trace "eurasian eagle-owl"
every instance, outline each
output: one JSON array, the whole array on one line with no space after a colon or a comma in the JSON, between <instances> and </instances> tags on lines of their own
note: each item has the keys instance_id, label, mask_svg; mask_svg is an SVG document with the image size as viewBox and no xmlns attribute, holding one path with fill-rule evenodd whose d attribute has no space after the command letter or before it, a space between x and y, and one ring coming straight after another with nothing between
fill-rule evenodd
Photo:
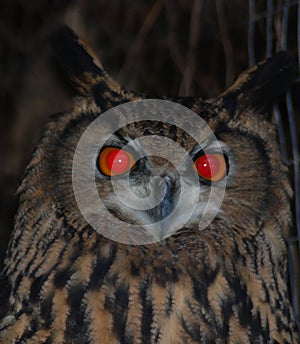
<instances>
[{"instance_id":1,"label":"eurasian eagle-owl","mask_svg":"<svg viewBox=\"0 0 300 344\"><path fill-rule=\"evenodd\" d=\"M98 60L71 30L62 27L52 38L58 60L80 93L71 110L54 116L50 119L43 137L28 166L18 191L20 203L1 278L0 343L271 343L298 343L299 339L288 294L287 253L286 241L291 223L290 204L291 190L287 176L287 169L281 161L274 125L270 123L265 108L290 86L296 74L294 61L282 52L243 73L234 85L217 97L208 99L192 97L159 97L155 100L123 88L109 77ZM99 206L91 194L87 175L92 176L95 194L103 201ZM103 123L105 117L106 121L102 129L90 133L91 123ZM87 137L80 152L81 137ZM82 214L81 196L86 214ZM79 192L73 183L80 182ZM204 217L205 226L199 226Z\"/></svg>"}]
</instances>

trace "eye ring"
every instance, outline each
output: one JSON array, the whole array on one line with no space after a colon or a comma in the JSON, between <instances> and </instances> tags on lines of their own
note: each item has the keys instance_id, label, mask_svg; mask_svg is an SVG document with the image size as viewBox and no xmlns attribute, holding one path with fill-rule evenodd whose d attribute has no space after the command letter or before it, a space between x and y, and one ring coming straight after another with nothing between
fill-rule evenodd
<instances>
[{"instance_id":1,"label":"eye ring","mask_svg":"<svg viewBox=\"0 0 300 344\"><path fill-rule=\"evenodd\" d=\"M205 180L213 182L217 182L221 180L226 176L227 172L227 165L226 160L223 154L217 153L207 153L209 154L204 154L198 157L194 162L194 168L200 177Z\"/></svg>"},{"instance_id":2,"label":"eye ring","mask_svg":"<svg viewBox=\"0 0 300 344\"><path fill-rule=\"evenodd\" d=\"M133 154L125 150L119 148L113 147L105 147L100 153L98 159L98 167L101 173L107 176L111 177L124 174L130 170L135 164L135 160Z\"/></svg>"}]
</instances>

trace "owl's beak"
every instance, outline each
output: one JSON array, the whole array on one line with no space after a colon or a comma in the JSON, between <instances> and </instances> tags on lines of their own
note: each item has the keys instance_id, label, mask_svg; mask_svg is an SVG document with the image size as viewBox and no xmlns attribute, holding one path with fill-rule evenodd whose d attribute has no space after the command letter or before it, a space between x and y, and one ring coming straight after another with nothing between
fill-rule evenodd
<instances>
[{"instance_id":1,"label":"owl's beak","mask_svg":"<svg viewBox=\"0 0 300 344\"><path fill-rule=\"evenodd\" d=\"M159 178L155 181L152 186L152 190L157 198L163 197L160 203L155 207L147 211L151 219L155 222L161 221L170 215L173 211L176 204L175 199L175 189L176 187L173 178L167 175Z\"/></svg>"}]
</instances>

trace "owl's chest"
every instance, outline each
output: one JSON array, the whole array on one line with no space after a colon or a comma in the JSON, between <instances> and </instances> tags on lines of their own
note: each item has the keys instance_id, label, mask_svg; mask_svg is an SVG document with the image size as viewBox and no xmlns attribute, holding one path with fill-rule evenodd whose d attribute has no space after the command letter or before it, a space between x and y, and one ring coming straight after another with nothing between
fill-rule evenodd
<instances>
[{"instance_id":1,"label":"owl's chest","mask_svg":"<svg viewBox=\"0 0 300 344\"><path fill-rule=\"evenodd\" d=\"M71 326L77 329L77 338L83 341L87 333L92 333L92 343L119 343L123 342L134 343L201 343L205 337L212 338L217 343L217 336L216 323L224 323L222 312L221 299L225 289L218 283L222 283L222 279L212 274L207 274L201 277L196 273L192 276L182 271L182 267L177 270L166 262L165 266L152 266L152 269L140 269L131 262L124 262L123 269L119 269L119 263L112 264L103 278L101 284L95 280L90 282L82 294L75 286L69 289L67 299L68 309L66 323L66 328ZM215 288L209 291L209 285L218 284ZM130 264L130 271L126 270Z\"/></svg>"},{"instance_id":2,"label":"owl's chest","mask_svg":"<svg viewBox=\"0 0 300 344\"><path fill-rule=\"evenodd\" d=\"M116 256L108 267L102 259L102 270L94 270L91 280L84 288L80 288L79 281L75 279L69 281L66 292L65 329L82 343L87 343L87 333L92 343L203 343L213 342L218 343L251 343L251 332L255 327L262 332L267 331L268 324L264 330L262 323L258 324L258 318L251 313L253 305L251 298L243 281L236 276L230 276L218 266L205 268L202 263L193 265L171 264L167 261L160 265L154 261L152 266L138 265L138 259L127 259L123 257L123 262ZM63 317L62 309L57 307L56 319ZM58 305L59 300L55 301L56 295L52 303ZM62 294L57 294L60 299Z\"/></svg>"},{"instance_id":3,"label":"owl's chest","mask_svg":"<svg viewBox=\"0 0 300 344\"><path fill-rule=\"evenodd\" d=\"M39 292L31 302L29 309L24 303L19 305L23 311L16 323L6 331L7 338L17 330L25 336L31 335L29 329L35 329L37 338L49 338L54 342L60 343L65 342L85 344L96 343L239 343L267 342L271 340L268 333L279 337L276 327L275 311L282 318L287 309L277 310L272 307L277 301L270 292L267 296L272 300L263 299L262 292L263 278L258 274L251 276L241 274L238 261L233 264L220 264L208 254L198 257L192 254L174 254L175 250L153 251L135 251L127 253L114 246L102 246L98 254L81 254L74 260L62 260L48 276ZM33 292L25 294L32 296Z\"/></svg>"},{"instance_id":4,"label":"owl's chest","mask_svg":"<svg viewBox=\"0 0 300 344\"><path fill-rule=\"evenodd\" d=\"M269 284L277 283L280 274L276 275L267 274L258 267L255 272L251 269L252 259L238 259L226 264L207 254L200 257L192 254L177 255L172 251L166 250L145 260L145 255L126 255L116 253L108 259L102 258L92 275L83 297L80 307L83 319L92 319L87 328L93 328L93 333L98 333L99 338L106 333L108 342L157 343L238 343L271 342L270 329L274 338L280 338L276 322L279 314L283 320L284 312L289 313L287 305L282 305L280 310L276 308L279 303L278 292L273 293ZM78 313L78 301L75 305Z\"/></svg>"}]
</instances>

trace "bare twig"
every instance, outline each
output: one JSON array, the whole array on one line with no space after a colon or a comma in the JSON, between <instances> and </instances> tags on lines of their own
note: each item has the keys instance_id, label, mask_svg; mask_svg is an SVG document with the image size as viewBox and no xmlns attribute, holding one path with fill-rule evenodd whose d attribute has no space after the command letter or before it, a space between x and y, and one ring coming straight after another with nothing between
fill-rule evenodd
<instances>
[{"instance_id":1,"label":"bare twig","mask_svg":"<svg viewBox=\"0 0 300 344\"><path fill-rule=\"evenodd\" d=\"M288 0L286 0L283 12L282 22L281 41L281 49L286 50L287 48L287 36L288 22L290 6L290 1Z\"/></svg>"},{"instance_id":2,"label":"bare twig","mask_svg":"<svg viewBox=\"0 0 300 344\"><path fill-rule=\"evenodd\" d=\"M297 39L298 61L298 69L300 72L300 1L298 1L298 9L297 13L298 17L297 24Z\"/></svg>"},{"instance_id":3,"label":"bare twig","mask_svg":"<svg viewBox=\"0 0 300 344\"><path fill-rule=\"evenodd\" d=\"M189 41L185 67L181 84L179 90L179 94L189 95L194 73L196 68L196 56L197 44L199 39L200 31L200 24L201 12L203 1L201 0L194 0L191 15L189 35Z\"/></svg>"},{"instance_id":4,"label":"bare twig","mask_svg":"<svg viewBox=\"0 0 300 344\"><path fill-rule=\"evenodd\" d=\"M272 56L273 44L273 32L272 28L273 16L274 8L273 4L273 0L268 0L267 3L267 20L266 31L267 39L266 56L268 57Z\"/></svg>"},{"instance_id":5,"label":"bare twig","mask_svg":"<svg viewBox=\"0 0 300 344\"><path fill-rule=\"evenodd\" d=\"M164 3L165 3L166 15L168 23L169 28L168 33L168 44L171 57L174 63L182 75L183 73L184 75L184 59L181 53L179 45L177 41L176 30L177 27L175 11L173 11L173 1L169 0L165 0Z\"/></svg>"},{"instance_id":6,"label":"bare twig","mask_svg":"<svg viewBox=\"0 0 300 344\"><path fill-rule=\"evenodd\" d=\"M224 51L226 67L225 86L227 87L231 85L233 81L234 75L234 67L233 62L234 64L233 51L232 45L228 32L228 27L226 21L226 19L224 13L224 1L222 0L216 0L216 6L218 22L219 26L219 30L221 38Z\"/></svg>"},{"instance_id":7,"label":"bare twig","mask_svg":"<svg viewBox=\"0 0 300 344\"><path fill-rule=\"evenodd\" d=\"M118 78L121 80L130 73L130 71L134 65L142 47L146 37L153 27L160 14L163 7L163 0L157 0L151 8L146 17L130 48L123 65L121 68Z\"/></svg>"},{"instance_id":8,"label":"bare twig","mask_svg":"<svg viewBox=\"0 0 300 344\"><path fill-rule=\"evenodd\" d=\"M248 47L249 65L253 65L255 62L254 40L255 22L255 0L249 0L249 15L248 34Z\"/></svg>"}]
</instances>

